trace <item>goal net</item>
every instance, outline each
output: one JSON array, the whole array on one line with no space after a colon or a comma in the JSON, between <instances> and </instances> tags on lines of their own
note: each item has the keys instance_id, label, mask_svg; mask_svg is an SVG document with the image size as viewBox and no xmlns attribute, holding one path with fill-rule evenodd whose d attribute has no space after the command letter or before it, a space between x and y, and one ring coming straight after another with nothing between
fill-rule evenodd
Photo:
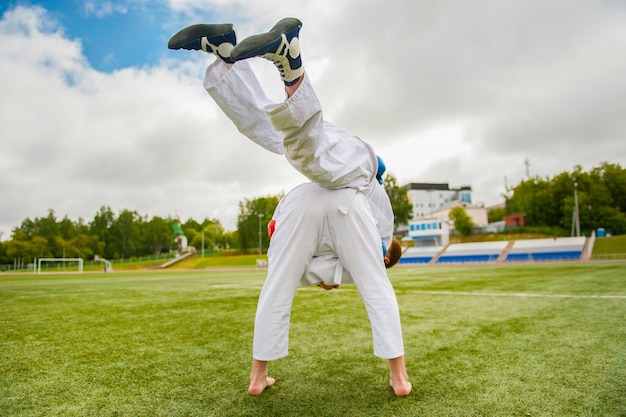
<instances>
[{"instance_id":1,"label":"goal net","mask_svg":"<svg viewBox=\"0 0 626 417\"><path fill-rule=\"evenodd\" d=\"M61 272L69 271L73 272L75 271L81 273L83 272L83 258L39 258L37 264L37 273L42 273L42 263L44 266L44 272Z\"/></svg>"}]
</instances>

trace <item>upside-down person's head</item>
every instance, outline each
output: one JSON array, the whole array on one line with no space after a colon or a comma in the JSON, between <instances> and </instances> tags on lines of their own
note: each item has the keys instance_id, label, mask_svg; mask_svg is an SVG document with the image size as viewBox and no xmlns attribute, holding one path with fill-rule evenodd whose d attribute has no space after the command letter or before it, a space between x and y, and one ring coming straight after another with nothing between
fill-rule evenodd
<instances>
[{"instance_id":1,"label":"upside-down person's head","mask_svg":"<svg viewBox=\"0 0 626 417\"><path fill-rule=\"evenodd\" d=\"M390 268L394 266L399 260L402 254L402 248L401 243L396 237L392 237L391 243L388 249L384 259L386 268Z\"/></svg>"}]
</instances>

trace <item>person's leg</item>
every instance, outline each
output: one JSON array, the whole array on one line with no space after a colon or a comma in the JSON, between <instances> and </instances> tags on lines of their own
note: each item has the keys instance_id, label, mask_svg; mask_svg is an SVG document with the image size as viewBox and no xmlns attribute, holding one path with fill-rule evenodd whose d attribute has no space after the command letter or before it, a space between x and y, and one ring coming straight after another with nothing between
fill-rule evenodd
<instances>
[{"instance_id":1,"label":"person's leg","mask_svg":"<svg viewBox=\"0 0 626 417\"><path fill-rule=\"evenodd\" d=\"M278 206L274 217L276 224L268 252L268 274L259 298L255 321L253 349L253 359L249 390L250 394L257 395L275 381L267 375L268 362L288 355L288 344L291 307L295 293L309 261L315 253L321 232L321 226L323 222L323 208L319 196L321 189L315 185L309 183L298 187L286 195Z\"/></svg>"},{"instance_id":2,"label":"person's leg","mask_svg":"<svg viewBox=\"0 0 626 417\"><path fill-rule=\"evenodd\" d=\"M266 95L263 89L248 62L242 61L231 65L217 61L207 68L203 84L208 93L241 133L255 143L267 150L277 154L283 155L283 135L273 127L265 111L265 107L273 103Z\"/></svg>"},{"instance_id":3,"label":"person's leg","mask_svg":"<svg viewBox=\"0 0 626 417\"><path fill-rule=\"evenodd\" d=\"M209 94L235 125L238 130L251 140L267 150L279 154L283 154L282 143L282 134L274 129L265 114L264 107L272 103L264 92L248 63L240 62L235 65L230 55L237 42L233 24L196 24L183 29L173 36L167 45L171 49L199 50L215 55L218 59L207 68L203 85Z\"/></svg>"},{"instance_id":4,"label":"person's leg","mask_svg":"<svg viewBox=\"0 0 626 417\"><path fill-rule=\"evenodd\" d=\"M323 119L321 106L302 64L299 37L301 22L293 18L286 18L277 23L270 31L244 39L232 50L231 57L237 62L253 57L261 57L273 61L279 70L288 96L287 100L279 104L270 104L266 106L267 113L274 127L284 135L283 146L285 155L292 166L308 178L322 187L332 189L350 187L359 189L368 188L376 173L378 164L373 150L352 133L333 125Z\"/></svg>"},{"instance_id":5,"label":"person's leg","mask_svg":"<svg viewBox=\"0 0 626 417\"><path fill-rule=\"evenodd\" d=\"M298 88L291 97L282 103L266 107L271 124L284 135L283 146L286 157L292 166L312 181L325 188L332 189L348 187L359 189L370 188L375 175L377 164L376 156L371 147L357 137L354 133L330 123L324 119L321 105L309 78L305 73Z\"/></svg>"},{"instance_id":6,"label":"person's leg","mask_svg":"<svg viewBox=\"0 0 626 417\"><path fill-rule=\"evenodd\" d=\"M401 396L408 395L411 389L404 363L404 349L399 310L394 290L387 276L380 249L378 232L366 197L361 193L356 193L351 204L342 210L336 209L352 190L337 190L328 192L334 195L333 199L329 199L328 216L336 251L340 261L350 273L362 298L372 327L374 354L381 358L389 360L391 385L396 395Z\"/></svg>"}]
</instances>

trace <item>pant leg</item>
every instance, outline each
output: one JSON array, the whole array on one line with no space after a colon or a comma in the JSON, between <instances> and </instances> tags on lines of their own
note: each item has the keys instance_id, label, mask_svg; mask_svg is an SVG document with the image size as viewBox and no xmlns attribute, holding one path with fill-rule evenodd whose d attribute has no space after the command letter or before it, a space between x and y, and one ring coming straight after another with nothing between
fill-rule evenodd
<instances>
[{"instance_id":1,"label":"pant leg","mask_svg":"<svg viewBox=\"0 0 626 417\"><path fill-rule=\"evenodd\" d=\"M271 102L265 93L247 61L240 61L233 64L227 64L221 60L217 60L207 68L203 85L208 92L218 105L231 120L239 131L251 140L269 151L279 154L283 154L283 136L271 124L264 109Z\"/></svg>"},{"instance_id":2,"label":"pant leg","mask_svg":"<svg viewBox=\"0 0 626 417\"><path fill-rule=\"evenodd\" d=\"M351 188L363 191L367 194L371 210L374 215L379 233L378 242L382 241L388 249L390 245L394 226L394 216L390 201L384 189L378 182L375 177L378 164L373 149L348 130L338 127L323 119L321 105L307 76L296 92L283 103L266 107L270 119L275 128L284 134L283 146L285 155L291 165L308 178L322 187L330 189Z\"/></svg>"},{"instance_id":3,"label":"pant leg","mask_svg":"<svg viewBox=\"0 0 626 417\"><path fill-rule=\"evenodd\" d=\"M371 147L362 141L354 134L329 122L324 120L320 103L307 76L292 96L282 103L267 106L266 110L273 126L284 135L283 144L285 155L294 168L311 180L324 188L334 189L348 187L359 189L369 187L377 169L376 157Z\"/></svg>"},{"instance_id":4,"label":"pant leg","mask_svg":"<svg viewBox=\"0 0 626 417\"><path fill-rule=\"evenodd\" d=\"M334 190L327 193L335 195L329 197L329 206L327 212L331 233L339 260L350 273L363 300L371 325L373 336L374 354L380 358L389 359L404 355L404 349L399 310L394 290L387 276L380 248L380 237L366 197L363 193L357 192L348 210L337 210L337 205L342 199L342 194L352 190Z\"/></svg>"},{"instance_id":5,"label":"pant leg","mask_svg":"<svg viewBox=\"0 0 626 417\"><path fill-rule=\"evenodd\" d=\"M286 195L280 203L274 215L276 222L275 231L271 238L268 253L268 274L259 298L255 322L253 352L253 358L259 360L275 360L287 355L291 306L296 290L305 271L317 248L320 237L324 217L322 189L311 183L307 183L296 188Z\"/></svg>"}]
</instances>

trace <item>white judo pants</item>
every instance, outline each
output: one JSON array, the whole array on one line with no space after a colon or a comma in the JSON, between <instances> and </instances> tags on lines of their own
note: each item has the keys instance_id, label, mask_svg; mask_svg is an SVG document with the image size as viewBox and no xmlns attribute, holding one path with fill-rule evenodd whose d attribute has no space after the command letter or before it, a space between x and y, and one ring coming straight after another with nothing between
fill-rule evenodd
<instances>
[{"instance_id":1,"label":"white judo pants","mask_svg":"<svg viewBox=\"0 0 626 417\"><path fill-rule=\"evenodd\" d=\"M258 360L274 360L287 356L291 306L300 280L321 246L334 250L340 263L348 270L363 300L372 327L374 355L386 359L402 356L404 352L399 310L393 287L388 279L378 244L379 238L365 194L356 193L349 211L343 214L338 208L349 189L328 190L307 182L290 191L281 201L275 213L276 227L271 239L268 254L268 274L258 301L254 333L253 357Z\"/></svg>"},{"instance_id":2,"label":"white judo pants","mask_svg":"<svg viewBox=\"0 0 626 417\"><path fill-rule=\"evenodd\" d=\"M288 333L292 301L301 278L318 251L323 230L327 226L338 260L350 273L363 299L372 328L375 356L387 359L403 356L403 345L399 313L395 293L386 275L381 248L381 234L369 198L374 192L380 198L382 189L373 177L377 167L375 154L370 147L351 133L323 121L321 107L307 77L292 97L280 104L270 103L248 64L243 61L230 66L218 60L207 69L204 85L208 92L240 131L254 142L275 153L284 154L292 165L320 187L309 184L298 187L285 196L276 215L276 230L270 241L268 275L259 299L255 324L253 357L258 360L274 360L288 355ZM393 227L393 213L387 199ZM378 215L386 214L384 208Z\"/></svg>"}]
</instances>

